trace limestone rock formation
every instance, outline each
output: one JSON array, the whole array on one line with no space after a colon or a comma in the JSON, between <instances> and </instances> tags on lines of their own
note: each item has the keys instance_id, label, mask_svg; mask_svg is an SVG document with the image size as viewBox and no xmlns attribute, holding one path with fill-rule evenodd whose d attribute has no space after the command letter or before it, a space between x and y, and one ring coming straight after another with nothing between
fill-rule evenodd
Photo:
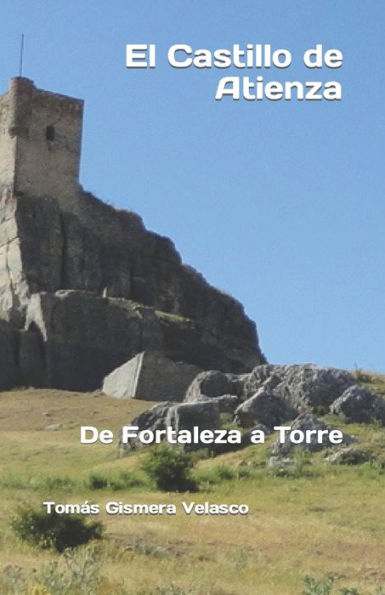
<instances>
[{"instance_id":1,"label":"limestone rock formation","mask_svg":"<svg viewBox=\"0 0 385 595\"><path fill-rule=\"evenodd\" d=\"M178 432L182 430L187 430L192 431L195 426L199 427L200 431L207 429L211 430L219 428L220 424L219 412L219 408L216 402L212 400L198 403L186 403L176 404L170 407L167 413L166 421L166 425Z\"/></svg>"},{"instance_id":2,"label":"limestone rock formation","mask_svg":"<svg viewBox=\"0 0 385 595\"><path fill-rule=\"evenodd\" d=\"M169 427L177 432L184 430L193 431L194 426L198 427L200 431L207 429L212 430L218 428L220 425L219 407L215 400L209 400L195 403L185 403L163 402L156 405L143 412L129 423L129 425L138 427L139 431L148 430L154 432L157 430L164 430ZM127 451L142 447L143 445L138 439L134 439L124 444L120 440L120 447L123 453ZM200 444L185 445L186 450L199 448Z\"/></svg>"},{"instance_id":3,"label":"limestone rock formation","mask_svg":"<svg viewBox=\"0 0 385 595\"><path fill-rule=\"evenodd\" d=\"M241 386L241 379L235 374L224 373L217 370L210 370L202 372L194 378L186 393L186 402L193 400L198 395L204 395L211 398L220 396L226 394L231 394L236 395L240 392Z\"/></svg>"},{"instance_id":4,"label":"limestone rock formation","mask_svg":"<svg viewBox=\"0 0 385 595\"><path fill-rule=\"evenodd\" d=\"M255 325L245 314L241 303L209 285L199 273L183 263L171 240L147 230L139 216L133 213L112 208L81 188L78 179L79 171L83 101L38 89L30 80L19 77L12 80L10 90L0 97L0 317L12 326L0 328L0 346L9 365L0 378L0 388L17 385L26 373L31 384L81 390L96 388L102 384L103 377L141 351L160 350L167 357L206 369L214 368L226 372L245 373L265 359L259 347Z\"/></svg>"},{"instance_id":5,"label":"limestone rock formation","mask_svg":"<svg viewBox=\"0 0 385 595\"><path fill-rule=\"evenodd\" d=\"M296 444L287 439L284 443L277 440L272 449L272 455L287 455L294 451L297 447L298 448L312 452L316 452L322 449L335 446L329 439L327 436L323 438L322 442L317 442L317 435L311 435L310 442L303 442ZM305 413L297 417L292 424L289 424L291 431L298 430L304 433L308 431L330 430L334 429L311 414ZM343 440L342 444L347 445L351 444L353 442L353 438L347 434L343 434Z\"/></svg>"},{"instance_id":6,"label":"limestone rock formation","mask_svg":"<svg viewBox=\"0 0 385 595\"><path fill-rule=\"evenodd\" d=\"M326 414L331 403L342 394L345 389L354 384L354 379L348 371L335 368L322 367L311 364L299 365L268 365L256 366L251 373L245 377L243 384L243 398L250 398L258 389L262 387L285 399L290 405L299 411L308 411L316 408L323 409Z\"/></svg>"},{"instance_id":7,"label":"limestone rock formation","mask_svg":"<svg viewBox=\"0 0 385 595\"><path fill-rule=\"evenodd\" d=\"M342 415L353 421L382 421L385 408L385 402L361 387L356 387L354 376L345 370L321 367L309 364L301 365L269 365L263 364L255 367L250 373L235 374L211 370L201 372L195 377L186 391L184 404L213 403L217 406L220 413L234 413L234 421L241 427L251 428L260 423L271 431L275 426L293 422L293 429L325 429L324 424L313 416L330 412ZM163 423L167 417L162 406ZM150 411L152 417L157 413L155 409Z\"/></svg>"},{"instance_id":8,"label":"limestone rock formation","mask_svg":"<svg viewBox=\"0 0 385 595\"><path fill-rule=\"evenodd\" d=\"M331 464L344 465L358 465L369 462L374 461L375 459L374 455L368 450L353 445L338 450L325 458L325 461Z\"/></svg>"},{"instance_id":9,"label":"limestone rock formation","mask_svg":"<svg viewBox=\"0 0 385 595\"><path fill-rule=\"evenodd\" d=\"M234 413L239 403L239 399L236 395L224 394L217 397L208 397L202 394L195 394L190 396L185 402L194 403L200 402L211 401L215 402L218 406L220 413Z\"/></svg>"},{"instance_id":10,"label":"limestone rock formation","mask_svg":"<svg viewBox=\"0 0 385 595\"><path fill-rule=\"evenodd\" d=\"M358 385L353 385L346 390L339 398L334 401L330 407L331 413L342 416L349 422L366 423L370 423L376 421L385 426L385 401L372 393L368 390Z\"/></svg>"},{"instance_id":11,"label":"limestone rock formation","mask_svg":"<svg viewBox=\"0 0 385 595\"><path fill-rule=\"evenodd\" d=\"M235 411L235 419L240 426L245 427L251 427L258 422L263 424L270 428L287 421L292 420L297 416L297 411L292 407L282 398L271 393L263 388L260 388L257 393L242 403Z\"/></svg>"},{"instance_id":12,"label":"limestone rock formation","mask_svg":"<svg viewBox=\"0 0 385 595\"><path fill-rule=\"evenodd\" d=\"M4 390L10 388L11 388L21 382L21 374L16 355L18 348L18 333L11 326L0 320L0 389Z\"/></svg>"},{"instance_id":13,"label":"limestone rock formation","mask_svg":"<svg viewBox=\"0 0 385 595\"><path fill-rule=\"evenodd\" d=\"M154 432L157 430L164 430L166 426L166 419L169 409L173 404L173 402L162 402L146 410L133 419L128 425L138 427L139 431L148 430ZM133 439L123 444L120 436L119 446L123 454L126 451L134 450L141 447L142 443L138 439Z\"/></svg>"}]
</instances>

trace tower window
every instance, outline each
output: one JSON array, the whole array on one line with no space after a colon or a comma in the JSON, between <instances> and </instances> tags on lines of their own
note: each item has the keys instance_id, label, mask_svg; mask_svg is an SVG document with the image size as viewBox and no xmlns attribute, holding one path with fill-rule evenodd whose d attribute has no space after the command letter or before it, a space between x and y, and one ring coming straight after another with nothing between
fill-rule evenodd
<instances>
[{"instance_id":1,"label":"tower window","mask_svg":"<svg viewBox=\"0 0 385 595\"><path fill-rule=\"evenodd\" d=\"M55 139L55 130L54 126L50 125L46 127L46 139L49 141L54 141Z\"/></svg>"}]
</instances>

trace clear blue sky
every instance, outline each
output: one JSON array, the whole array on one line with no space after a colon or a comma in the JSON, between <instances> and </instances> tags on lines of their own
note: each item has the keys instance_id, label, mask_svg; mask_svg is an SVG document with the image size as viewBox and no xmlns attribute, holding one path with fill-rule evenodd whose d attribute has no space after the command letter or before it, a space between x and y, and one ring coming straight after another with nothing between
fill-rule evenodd
<instances>
[{"instance_id":1,"label":"clear blue sky","mask_svg":"<svg viewBox=\"0 0 385 595\"><path fill-rule=\"evenodd\" d=\"M19 35L25 32L25 74L40 87L84 98L86 103L81 179L83 186L105 200L140 213L147 227L173 239L184 260L202 272L210 282L241 299L248 314L257 322L262 347L270 361L282 363L310 362L352 368L356 366L385 372L385 278L384 274L385 240L385 124L385 5L383 0L242 0L146 1L82 1L2 0L0 10L2 29L0 40L0 90L6 90L9 78L17 74ZM266 80L341 80L345 94L342 103L214 101L217 80L231 72L216 70L173 70L164 57L169 45L186 42L195 48L231 47L235 43L267 43L292 50L296 65L285 71L246 72L251 76L262 74ZM336 71L311 72L300 65L301 52L317 43L344 51L344 67ZM157 43L158 67L151 71L125 69L125 43Z\"/></svg>"}]
</instances>

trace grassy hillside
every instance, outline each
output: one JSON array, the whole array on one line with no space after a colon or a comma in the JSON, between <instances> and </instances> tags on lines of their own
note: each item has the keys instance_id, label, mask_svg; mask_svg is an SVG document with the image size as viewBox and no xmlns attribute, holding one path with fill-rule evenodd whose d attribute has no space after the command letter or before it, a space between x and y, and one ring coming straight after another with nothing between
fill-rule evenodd
<instances>
[{"instance_id":1,"label":"grassy hillside","mask_svg":"<svg viewBox=\"0 0 385 595\"><path fill-rule=\"evenodd\" d=\"M137 401L119 401L95 394L78 394L52 390L22 390L0 393L0 427L2 439L0 446L0 567L4 592L22 593L23 580L14 578L15 573L29 579L33 569L46 568L52 559L65 567L64 557L47 550L39 550L20 542L10 528L10 519L21 503L39 506L47 499L62 503L98 502L101 506L110 500L132 503L178 503L182 502L245 503L251 508L248 516L187 516L179 510L177 516L109 516L102 512L100 518L106 527L106 535L99 547L101 581L97 593L234 595L241 594L299 594L305 591L304 578L307 574L320 580L330 574L336 575L333 593L381 593L380 584L385 592L385 520L384 513L385 463L385 430L375 425L345 425L329 416L324 419L360 439L360 446L371 451L373 462L351 467L324 463L325 452L307 457L298 456L289 473L274 472L266 468L272 437L266 445L251 446L244 450L214 458L200 458L193 473L200 484L200 492L191 494L160 493L151 486L140 465L147 450L119 458L116 445L80 445L79 425L91 425L116 431L150 403ZM360 379L381 394L385 394L385 378L378 375L362 375ZM348 587L358 591L339 591ZM96 489L104 482L108 487ZM52 425L60 429L46 429ZM45 593L35 590L36 595Z\"/></svg>"}]
</instances>

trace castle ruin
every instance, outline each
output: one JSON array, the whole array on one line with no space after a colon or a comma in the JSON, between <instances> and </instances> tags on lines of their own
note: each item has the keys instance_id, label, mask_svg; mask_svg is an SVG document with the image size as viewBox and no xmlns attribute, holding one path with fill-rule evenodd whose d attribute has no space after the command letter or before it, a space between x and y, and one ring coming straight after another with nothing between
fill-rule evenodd
<instances>
[{"instance_id":1,"label":"castle ruin","mask_svg":"<svg viewBox=\"0 0 385 595\"><path fill-rule=\"evenodd\" d=\"M146 350L161 352L174 361L182 361L202 368L242 373L265 361L259 347L255 324L245 315L242 305L233 298L209 285L199 273L183 263L171 240L147 230L138 214L113 208L84 190L79 183L83 106L83 101L38 89L28 78L18 77L11 80L10 88L0 99L0 389L21 385L55 387L76 390L91 390L100 387L104 376L137 354Z\"/></svg>"}]
</instances>

